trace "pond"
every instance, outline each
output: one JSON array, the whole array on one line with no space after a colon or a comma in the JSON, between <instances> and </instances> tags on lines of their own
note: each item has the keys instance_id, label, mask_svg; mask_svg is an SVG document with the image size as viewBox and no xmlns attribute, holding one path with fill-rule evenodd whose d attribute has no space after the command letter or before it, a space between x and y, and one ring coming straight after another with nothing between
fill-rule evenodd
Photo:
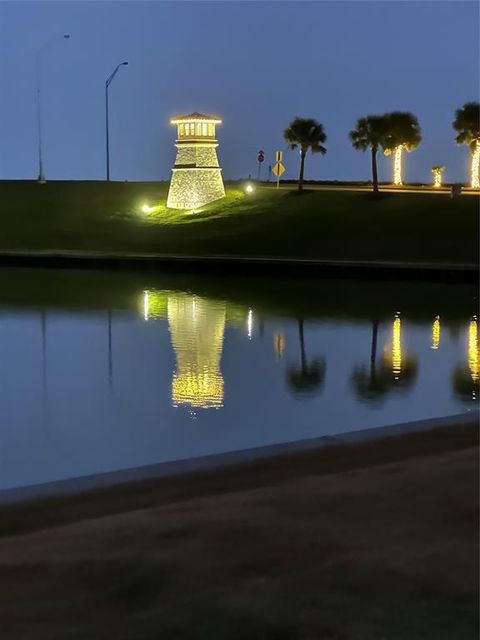
<instances>
[{"instance_id":1,"label":"pond","mask_svg":"<svg viewBox=\"0 0 480 640\"><path fill-rule=\"evenodd\" d=\"M131 272L1 269L0 274L0 416L0 498L6 499L20 487L33 489L47 483L133 469L174 461L338 434L380 426L465 412L477 408L479 374L478 331L476 287L465 284L342 281L307 278L250 278Z\"/></svg>"}]
</instances>

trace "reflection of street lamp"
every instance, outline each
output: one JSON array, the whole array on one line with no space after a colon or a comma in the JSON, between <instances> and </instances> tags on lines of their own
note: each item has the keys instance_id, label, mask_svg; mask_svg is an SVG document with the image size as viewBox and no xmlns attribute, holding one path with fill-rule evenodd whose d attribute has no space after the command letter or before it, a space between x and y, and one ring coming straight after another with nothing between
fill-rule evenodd
<instances>
[{"instance_id":1,"label":"reflection of street lamp","mask_svg":"<svg viewBox=\"0 0 480 640\"><path fill-rule=\"evenodd\" d=\"M253 313L252 309L248 309L247 322L247 333L248 339L252 339L253 321Z\"/></svg>"},{"instance_id":2,"label":"reflection of street lamp","mask_svg":"<svg viewBox=\"0 0 480 640\"><path fill-rule=\"evenodd\" d=\"M42 132L41 109L41 76L43 56L46 53L62 38L56 37L46 43L37 51L36 58L36 87L37 109L38 144L38 159L39 163L38 172L38 182L43 183L45 180L43 169L42 144ZM65 34L61 37L64 39L69 39L71 35Z\"/></svg>"},{"instance_id":3,"label":"reflection of street lamp","mask_svg":"<svg viewBox=\"0 0 480 640\"><path fill-rule=\"evenodd\" d=\"M108 90L111 83L116 74L121 66L127 66L129 62L125 61L116 66L114 70L107 79L105 83L105 98L106 120L106 178L108 182L110 179L110 174L109 151L109 107Z\"/></svg>"}]
</instances>

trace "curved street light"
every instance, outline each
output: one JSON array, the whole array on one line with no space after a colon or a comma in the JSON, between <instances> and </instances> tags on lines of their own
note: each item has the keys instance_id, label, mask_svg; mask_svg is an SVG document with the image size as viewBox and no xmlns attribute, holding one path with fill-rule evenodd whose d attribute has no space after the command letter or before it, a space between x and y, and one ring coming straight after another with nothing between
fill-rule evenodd
<instances>
[{"instance_id":1,"label":"curved street light","mask_svg":"<svg viewBox=\"0 0 480 640\"><path fill-rule=\"evenodd\" d=\"M110 170L109 147L109 96L108 91L111 83L118 71L121 66L127 66L129 62L125 61L118 64L114 70L108 77L105 83L105 102L106 124L106 178L108 182L110 179Z\"/></svg>"},{"instance_id":2,"label":"curved street light","mask_svg":"<svg viewBox=\"0 0 480 640\"><path fill-rule=\"evenodd\" d=\"M38 182L42 183L45 182L45 178L43 168L42 137L41 97L41 84L43 56L57 43L63 39L67 40L70 39L70 34L65 34L62 36L58 36L53 38L47 42L37 51L36 58L36 87L37 117L38 139Z\"/></svg>"}]
</instances>

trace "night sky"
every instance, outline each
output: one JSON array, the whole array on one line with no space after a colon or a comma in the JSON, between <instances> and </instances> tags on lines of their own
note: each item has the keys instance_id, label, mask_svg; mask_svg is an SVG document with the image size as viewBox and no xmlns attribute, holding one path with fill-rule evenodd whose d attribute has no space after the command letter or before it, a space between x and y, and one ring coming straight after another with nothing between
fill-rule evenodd
<instances>
[{"instance_id":1,"label":"night sky","mask_svg":"<svg viewBox=\"0 0 480 640\"><path fill-rule=\"evenodd\" d=\"M174 129L169 124L170 116L198 111L217 114L224 120L218 130L220 162L226 179L245 177L256 172L255 157L259 148L266 150L268 166L276 149L284 149L283 130L294 116L314 117L324 124L328 136L326 156L307 157L306 177L314 179L369 179L369 156L353 150L347 137L358 116L392 110L411 110L419 119L424 139L419 149L406 157L406 181L431 181L430 168L437 164L446 164L446 181L467 180L468 149L455 146L451 125L455 109L467 101L479 99L479 3L455 0L416 2L383 0L379 2L199 2L0 2L0 179L30 179L38 175L35 108L35 56L39 48L53 37L70 32L71 40L58 42L45 57L43 81L45 171L48 179L103 179L105 174L104 129L104 81L119 61L128 60L111 85L111 170L113 180L168 180L174 157ZM286 152L287 177L297 177L298 152ZM389 178L391 158L380 158L380 178Z\"/></svg>"}]
</instances>

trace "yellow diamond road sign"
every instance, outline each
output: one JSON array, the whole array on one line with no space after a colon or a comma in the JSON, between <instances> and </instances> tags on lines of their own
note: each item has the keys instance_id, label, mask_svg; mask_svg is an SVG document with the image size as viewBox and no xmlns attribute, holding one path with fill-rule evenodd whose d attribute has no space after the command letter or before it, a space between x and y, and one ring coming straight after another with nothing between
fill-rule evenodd
<instances>
[{"instance_id":1,"label":"yellow diamond road sign","mask_svg":"<svg viewBox=\"0 0 480 640\"><path fill-rule=\"evenodd\" d=\"M280 162L276 162L272 169L273 174L278 177L279 177L285 172L285 168L283 164Z\"/></svg>"}]
</instances>

